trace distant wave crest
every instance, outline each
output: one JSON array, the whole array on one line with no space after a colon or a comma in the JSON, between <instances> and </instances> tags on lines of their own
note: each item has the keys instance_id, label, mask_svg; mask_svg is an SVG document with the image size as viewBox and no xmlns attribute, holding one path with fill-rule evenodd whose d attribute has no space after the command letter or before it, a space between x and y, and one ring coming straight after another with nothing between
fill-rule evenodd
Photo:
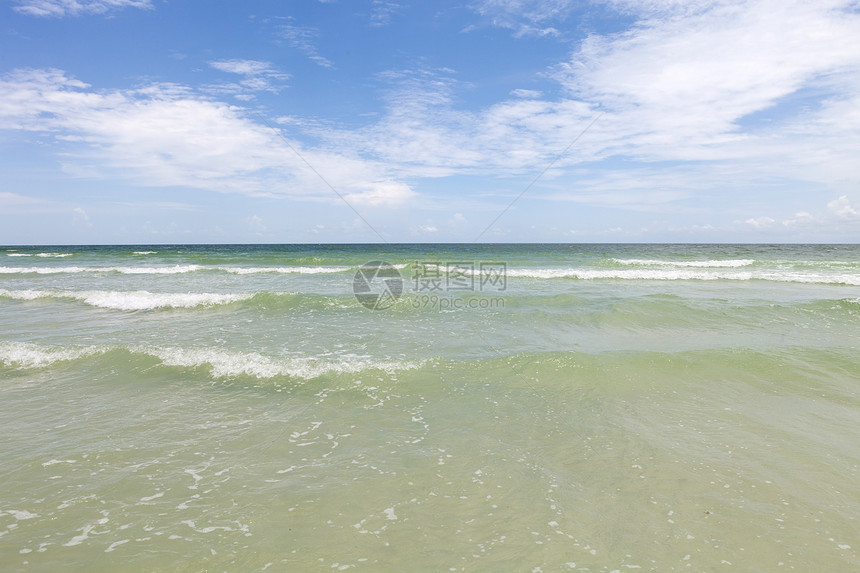
<instances>
[{"instance_id":1,"label":"distant wave crest","mask_svg":"<svg viewBox=\"0 0 860 573\"><path fill-rule=\"evenodd\" d=\"M71 291L49 290L12 290L0 289L0 297L29 301L44 299L68 299L77 300L96 307L117 310L151 310L163 308L192 308L228 304L251 299L259 293L218 294L214 293L155 293L147 291Z\"/></svg>"},{"instance_id":2,"label":"distant wave crest","mask_svg":"<svg viewBox=\"0 0 860 573\"><path fill-rule=\"evenodd\" d=\"M294 293L235 293L229 294L207 293L163 293L144 291L74 291L52 290L14 290L0 289L0 297L28 301L43 299L64 299L77 300L93 306L115 310L153 310L163 308L188 308L205 307L244 301L263 294L288 296Z\"/></svg>"},{"instance_id":3,"label":"distant wave crest","mask_svg":"<svg viewBox=\"0 0 860 573\"><path fill-rule=\"evenodd\" d=\"M282 274L321 274L345 272L352 269L347 266L316 266L312 267L304 266L253 267L217 266L191 265L153 266L139 266L83 267L79 266L69 267L51 267L47 266L19 267L0 266L0 274L68 274L91 273L116 273L134 275L158 275L181 274L205 271L225 272L235 274L265 274L269 273Z\"/></svg>"},{"instance_id":4,"label":"distant wave crest","mask_svg":"<svg viewBox=\"0 0 860 573\"><path fill-rule=\"evenodd\" d=\"M72 253L38 253L34 254L30 253L7 253L7 257L30 257L34 256L42 258L63 258L67 257L72 256Z\"/></svg>"},{"instance_id":5,"label":"distant wave crest","mask_svg":"<svg viewBox=\"0 0 860 573\"><path fill-rule=\"evenodd\" d=\"M744 281L755 280L798 283L846 285L860 285L860 274L854 273L832 274L824 274L808 272L744 271L711 270L699 269L618 269L606 270L565 268L538 268L534 269L507 269L507 277L549 279L566 278L584 280L598 280L602 279L667 281L690 280L712 281L721 280Z\"/></svg>"},{"instance_id":6,"label":"distant wave crest","mask_svg":"<svg viewBox=\"0 0 860 573\"><path fill-rule=\"evenodd\" d=\"M709 260L689 261L676 261L645 259L612 259L613 262L622 265L653 266L679 267L702 268L732 268L743 267L753 265L756 261L752 259Z\"/></svg>"}]
</instances>

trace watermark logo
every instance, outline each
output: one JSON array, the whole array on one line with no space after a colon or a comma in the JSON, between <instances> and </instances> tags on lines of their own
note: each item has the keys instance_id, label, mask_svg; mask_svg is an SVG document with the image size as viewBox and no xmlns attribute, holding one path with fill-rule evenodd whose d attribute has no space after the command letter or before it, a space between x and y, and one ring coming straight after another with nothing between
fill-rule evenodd
<instances>
[{"instance_id":1,"label":"watermark logo","mask_svg":"<svg viewBox=\"0 0 860 573\"><path fill-rule=\"evenodd\" d=\"M384 310L394 305L403 293L403 280L398 269L388 263L381 261L373 261L364 264L357 271L353 280L353 292L357 300L365 307L372 310Z\"/></svg>"},{"instance_id":2,"label":"watermark logo","mask_svg":"<svg viewBox=\"0 0 860 573\"><path fill-rule=\"evenodd\" d=\"M428 261L416 261L411 266L412 305L416 308L430 307L440 310L472 308L504 308L504 299L499 296L491 299L476 293L503 292L507 287L507 264L503 262L485 262L463 261L448 262ZM404 279L397 268L386 262L374 261L362 265L355 274L353 282L353 291L358 301L367 308L373 310L384 310L393 306L404 293Z\"/></svg>"}]
</instances>

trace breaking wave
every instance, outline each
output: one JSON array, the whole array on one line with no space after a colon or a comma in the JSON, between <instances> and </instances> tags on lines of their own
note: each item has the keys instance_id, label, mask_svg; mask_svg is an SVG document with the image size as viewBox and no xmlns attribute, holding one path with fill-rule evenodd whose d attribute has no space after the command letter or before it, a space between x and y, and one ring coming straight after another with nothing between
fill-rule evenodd
<instances>
[{"instance_id":1,"label":"breaking wave","mask_svg":"<svg viewBox=\"0 0 860 573\"><path fill-rule=\"evenodd\" d=\"M310 356L269 356L255 352L244 352L210 348L191 348L144 346L117 346L97 345L73 347L50 346L26 342L0 342L0 365L19 369L37 369L113 353L121 353L157 359L162 366L195 369L206 368L214 378L231 378L246 376L262 379L282 377L310 380L324 375L352 374L373 370L383 371L390 374L397 371L418 369L425 364L427 360L381 360L363 356L344 356L340 358L321 358Z\"/></svg>"}]
</instances>

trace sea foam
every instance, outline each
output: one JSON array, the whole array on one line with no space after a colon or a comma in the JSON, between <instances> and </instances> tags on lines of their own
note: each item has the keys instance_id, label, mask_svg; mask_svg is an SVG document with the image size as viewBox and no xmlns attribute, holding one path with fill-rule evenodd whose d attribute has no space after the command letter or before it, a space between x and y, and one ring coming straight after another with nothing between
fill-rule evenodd
<instances>
[{"instance_id":1,"label":"sea foam","mask_svg":"<svg viewBox=\"0 0 860 573\"><path fill-rule=\"evenodd\" d=\"M752 259L709 260L689 261L675 261L648 259L610 259L615 263L623 265L655 266L678 267L709 268L733 268L749 266L757 262Z\"/></svg>"},{"instance_id":2,"label":"sea foam","mask_svg":"<svg viewBox=\"0 0 860 573\"><path fill-rule=\"evenodd\" d=\"M350 271L352 267L344 266L312 266L245 267L223 266L208 266L193 264L186 265L158 266L116 266L94 267L71 266L67 267L34 266L30 267L20 267L0 266L0 274L70 274L93 273L115 273L131 275L166 275L191 273L204 271L215 272L225 272L238 275L261 274L326 274Z\"/></svg>"},{"instance_id":3,"label":"sea foam","mask_svg":"<svg viewBox=\"0 0 860 573\"><path fill-rule=\"evenodd\" d=\"M42 368L50 366L58 362L73 361L86 357L106 352L108 348L96 346L72 347L54 347L25 342L16 342L0 341L0 362L8 366L23 368Z\"/></svg>"},{"instance_id":4,"label":"sea foam","mask_svg":"<svg viewBox=\"0 0 860 573\"><path fill-rule=\"evenodd\" d=\"M263 379L286 377L310 380L328 374L348 374L377 369L391 374L396 371L416 369L425 364L427 360L382 360L364 356L345 356L333 359L310 356L269 356L254 352L246 352L213 348L196 348L145 346L95 346L61 347L24 342L0 341L0 362L8 367L29 369L49 367L61 362L67 362L115 351L123 351L142 356L149 356L158 360L165 366L191 368L207 368L214 378L232 378L240 376L247 376Z\"/></svg>"},{"instance_id":5,"label":"sea foam","mask_svg":"<svg viewBox=\"0 0 860 573\"><path fill-rule=\"evenodd\" d=\"M508 268L506 277L549 279L566 278L584 280L614 279L621 280L684 281L684 280L715 281L719 280L744 281L756 280L793 283L846 285L860 285L860 274L850 273L836 274L771 272L765 271L735 271L708 269L681 268L675 269L622 269L608 270L565 268L512 269Z\"/></svg>"},{"instance_id":6,"label":"sea foam","mask_svg":"<svg viewBox=\"0 0 860 573\"><path fill-rule=\"evenodd\" d=\"M116 310L151 310L163 308L190 308L226 304L251 299L256 293L223 294L207 293L154 293L147 291L68 291L46 290L12 290L0 289L0 297L29 301L41 299L69 299L81 301L92 306Z\"/></svg>"},{"instance_id":7,"label":"sea foam","mask_svg":"<svg viewBox=\"0 0 860 573\"><path fill-rule=\"evenodd\" d=\"M239 352L208 348L148 347L138 347L134 351L151 355L161 360L164 365L194 368L201 367L208 367L215 378L226 378L244 375L264 379L286 376L308 380L330 373L355 373L372 369L390 372L417 368L424 364L424 360L404 361L374 360L366 357L347 357L337 360L324 359L302 356L278 357L265 356L256 352Z\"/></svg>"}]
</instances>

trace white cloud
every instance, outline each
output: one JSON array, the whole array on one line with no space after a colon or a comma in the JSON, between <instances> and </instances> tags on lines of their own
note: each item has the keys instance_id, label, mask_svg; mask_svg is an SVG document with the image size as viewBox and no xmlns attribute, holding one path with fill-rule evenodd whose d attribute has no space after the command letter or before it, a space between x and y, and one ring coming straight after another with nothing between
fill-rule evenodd
<instances>
[{"instance_id":1,"label":"white cloud","mask_svg":"<svg viewBox=\"0 0 860 573\"><path fill-rule=\"evenodd\" d=\"M836 2L817 3L766 0L757 2L711 3L708 10L670 18L647 20L618 36L593 36L587 39L559 77L573 94L599 103L610 112L606 121L618 135L624 134L623 147L644 158L691 157L695 153L720 158L725 149L709 150L703 146L728 146L742 139L737 122L749 114L766 109L823 75L849 71L854 74L860 65L860 45L854 40L860 16L839 10Z\"/></svg>"},{"instance_id":2,"label":"white cloud","mask_svg":"<svg viewBox=\"0 0 860 573\"><path fill-rule=\"evenodd\" d=\"M776 222L772 217L762 216L757 218L751 218L746 220L745 223L757 229L770 227Z\"/></svg>"},{"instance_id":3,"label":"white cloud","mask_svg":"<svg viewBox=\"0 0 860 573\"><path fill-rule=\"evenodd\" d=\"M224 72L250 76L267 74L272 73L271 63L253 60L239 59L229 59L210 62L210 65L214 68Z\"/></svg>"},{"instance_id":4,"label":"white cloud","mask_svg":"<svg viewBox=\"0 0 860 573\"><path fill-rule=\"evenodd\" d=\"M72 212L73 212L73 223L76 225L80 224L92 229L93 226L88 215L84 209L80 207L75 207Z\"/></svg>"},{"instance_id":5,"label":"white cloud","mask_svg":"<svg viewBox=\"0 0 860 573\"><path fill-rule=\"evenodd\" d=\"M860 156L860 46L854 39L860 20L850 0L814 2L762 0L677 2L672 0L612 1L608 4L642 18L624 33L590 36L553 75L566 90L566 96L552 101L530 90L514 90L509 99L472 112L454 107L458 91L466 89L450 71L425 69L385 74L390 84L387 115L364 129L345 132L328 127L313 133L335 146L358 148L395 166L404 177L438 177L455 174L514 175L536 174L558 158L552 170L544 175L532 195L568 176L570 167L613 157L623 157L627 164L615 174L610 169L570 184L578 193L553 192L546 195L558 199L655 209L703 193L724 195L718 203L741 208L751 188L767 195L782 185L816 185L826 192L839 192L857 183L856 157ZM572 10L572 2L541 3L524 0L497 1L477 4L485 15L508 13L532 22L558 23ZM603 114L593 128L561 158L557 157L601 110ZM806 98L803 108L792 100L799 94Z\"/></svg>"},{"instance_id":6,"label":"white cloud","mask_svg":"<svg viewBox=\"0 0 860 573\"><path fill-rule=\"evenodd\" d=\"M476 111L457 110L453 105L455 90L462 87L448 70L430 70L422 69L387 73L382 78L392 84L387 93L388 110L380 120L366 127L349 131L335 129L330 126L310 130L314 135L335 145L364 150L370 155L388 163L404 176L417 177L438 177L466 173L505 175L538 172L568 146L595 115L587 104L571 100L556 102L516 98ZM576 148L571 155L577 155L582 151Z\"/></svg>"},{"instance_id":7,"label":"white cloud","mask_svg":"<svg viewBox=\"0 0 860 573\"><path fill-rule=\"evenodd\" d=\"M701 179L719 162L735 173L736 182L794 179L822 183L837 188L857 179L856 158L860 153L860 46L855 38L860 19L853 0L798 1L794 0L594 0L640 19L623 33L589 36L553 76L567 89L567 98L551 101L529 96L525 106L514 100L502 102L467 120L475 126L464 148L473 162L483 165L528 166L531 170L549 162L564 140L599 110L606 112L584 140L557 167L569 166L583 160L622 156L638 161L693 161L704 170ZM497 25L514 28L510 21L560 25L578 5L572 0L485 0L473 6ZM436 125L427 130L431 140L447 134ZM494 139L508 142L509 150L493 149ZM805 95L804 109L791 101L799 94ZM755 119L776 110L766 123ZM694 187L700 186L693 176L687 182ZM459 125L451 131L470 133ZM815 94L817 102L810 104L809 94ZM421 140L413 128L412 141ZM518 89L511 96L526 96Z\"/></svg>"},{"instance_id":8,"label":"white cloud","mask_svg":"<svg viewBox=\"0 0 860 573\"><path fill-rule=\"evenodd\" d=\"M83 14L100 14L128 7L147 9L153 8L151 0L18 0L13 10L23 14L42 17L52 17L75 16Z\"/></svg>"},{"instance_id":9,"label":"white cloud","mask_svg":"<svg viewBox=\"0 0 860 573\"><path fill-rule=\"evenodd\" d=\"M511 95L515 97L527 99L537 99L542 97L542 93L536 90L522 89L516 89L511 91Z\"/></svg>"},{"instance_id":10,"label":"white cloud","mask_svg":"<svg viewBox=\"0 0 860 573\"><path fill-rule=\"evenodd\" d=\"M351 202L370 206L403 204L416 198L416 179L460 175L533 177L559 159L528 194L554 200L645 211L684 211L698 195L724 210L725 224L763 229L803 225L824 215L760 217L759 206L788 187L814 189L818 196L840 197L830 207L831 220L852 221L858 210L846 199L860 180L856 165L860 145L860 44L855 39L860 20L853 1L741 0L607 0L602 3L639 19L619 34L592 35L575 48L567 62L551 70L564 95L555 99L535 90L515 89L504 101L474 109L458 108L459 94L471 88L449 69L419 69L384 73L386 108L375 120L355 129L289 116L281 124L293 147ZM210 189L339 201L311 170L267 128L243 109L208 99L188 87L158 84L131 91L98 91L55 70L29 70L0 81L0 127L40 131L64 139L75 153L67 159L71 170L118 174L154 185L182 185ZM573 0L490 0L476 3L475 8L498 25L515 30L561 28L576 7ZM213 68L242 77L233 93L243 97L287 78L266 61L236 59L211 61ZM290 24L278 27L282 40L324 66L332 65L317 50L318 30ZM600 120L562 158L558 156L601 111ZM745 199L755 189L759 203L751 212ZM298 144L297 135L314 137L315 148ZM590 163L606 160L608 169L594 169ZM794 99L805 96L803 109Z\"/></svg>"},{"instance_id":11,"label":"white cloud","mask_svg":"<svg viewBox=\"0 0 860 573\"><path fill-rule=\"evenodd\" d=\"M153 84L129 91L98 91L58 70L20 70L0 78L0 128L43 132L74 152L63 154L70 172L92 177L113 177L146 186L181 186L224 192L312 199L338 200L320 179L319 174L350 199L370 205L402 204L414 195L409 187L393 178L385 165L332 151L305 149L297 141L290 142L291 148L270 128L247 117L244 109L201 97L187 87L168 84Z\"/></svg>"},{"instance_id":12,"label":"white cloud","mask_svg":"<svg viewBox=\"0 0 860 573\"><path fill-rule=\"evenodd\" d=\"M344 195L345 200L352 205L371 205L375 206L379 205L396 206L404 204L416 196L408 184L394 181L376 181L378 182L363 183L352 186L355 190Z\"/></svg>"},{"instance_id":13,"label":"white cloud","mask_svg":"<svg viewBox=\"0 0 860 573\"><path fill-rule=\"evenodd\" d=\"M851 204L847 196L843 195L837 199L828 203L828 209L840 219L845 220L860 220L860 214Z\"/></svg>"},{"instance_id":14,"label":"white cloud","mask_svg":"<svg viewBox=\"0 0 860 573\"><path fill-rule=\"evenodd\" d=\"M811 211L801 211L783 219L780 227L775 225L776 219L766 216L748 219L745 224L755 229L767 230L777 234L782 230L787 230L797 233L804 233L809 237L825 237L830 236L835 240L844 240L848 238L856 238L860 219L860 213L852 206L848 197L844 195L835 200L828 202L825 209L815 209Z\"/></svg>"},{"instance_id":15,"label":"white cloud","mask_svg":"<svg viewBox=\"0 0 860 573\"><path fill-rule=\"evenodd\" d=\"M817 222L817 219L808 212L798 212L791 218L783 220L782 223L786 228L794 228L800 226L808 226Z\"/></svg>"}]
</instances>

